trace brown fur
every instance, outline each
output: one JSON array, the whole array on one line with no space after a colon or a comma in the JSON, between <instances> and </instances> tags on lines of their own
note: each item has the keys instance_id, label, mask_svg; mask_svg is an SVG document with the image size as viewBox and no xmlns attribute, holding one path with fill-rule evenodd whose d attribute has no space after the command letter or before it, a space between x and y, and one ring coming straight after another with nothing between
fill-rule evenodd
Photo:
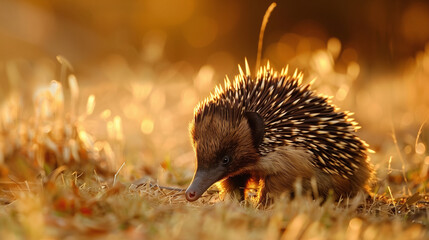
<instances>
[{"instance_id":1,"label":"brown fur","mask_svg":"<svg viewBox=\"0 0 429 240\"><path fill-rule=\"evenodd\" d=\"M311 180L315 178L317 186L317 194L325 199L328 195L330 190L333 190L334 197L338 200L341 197L350 197L354 196L361 190L368 191L369 178L371 174L372 170L365 161L349 180L337 175L330 175L315 167L311 164L312 154L302 149L286 146L278 149L265 157L261 158L257 165L255 165L255 170L265 174L265 191L274 197L280 195L281 193L294 190L294 184L299 180L303 191L311 194L313 191Z\"/></svg>"},{"instance_id":2,"label":"brown fur","mask_svg":"<svg viewBox=\"0 0 429 240\"><path fill-rule=\"evenodd\" d=\"M360 191L368 191L368 186L372 172L371 164L364 160L360 161L359 167L349 179L336 175L328 174L313 165L311 161L314 157L311 152L291 146L280 147L265 156L261 157L252 143L251 131L246 119L242 119L239 123L235 125L214 114L195 124L191 124L190 129L192 141L197 158L197 169L204 169L215 168L224 154L230 154L232 158L231 164L226 168L224 173L219 180L223 180L219 184L223 193L232 194L242 201L245 196L244 191L249 181L261 181L259 202L267 201L266 197L275 198L285 192L293 193L296 182L300 181L303 192L310 193L326 198L332 189L335 198L354 196ZM312 179L317 181L317 194L313 193Z\"/></svg>"},{"instance_id":3,"label":"brown fur","mask_svg":"<svg viewBox=\"0 0 429 240\"><path fill-rule=\"evenodd\" d=\"M244 118L239 124L235 125L230 122L222 120L218 115L213 115L202 121L197 124L191 123L190 129L193 146L197 157L197 166L203 168L210 168L212 165L217 163L226 153L230 154L233 160L229 168L234 170L228 174L232 174L237 175L244 166L256 162L259 157L257 150L253 146L251 134L247 121Z\"/></svg>"}]
</instances>

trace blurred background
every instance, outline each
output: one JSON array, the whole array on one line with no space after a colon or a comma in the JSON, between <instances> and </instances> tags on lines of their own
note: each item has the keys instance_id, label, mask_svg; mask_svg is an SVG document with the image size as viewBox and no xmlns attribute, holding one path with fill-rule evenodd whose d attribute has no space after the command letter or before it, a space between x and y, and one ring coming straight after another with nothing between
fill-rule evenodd
<instances>
[{"instance_id":1,"label":"blurred background","mask_svg":"<svg viewBox=\"0 0 429 240\"><path fill-rule=\"evenodd\" d=\"M20 1L2 0L1 15L1 61L18 58L37 59L63 54L78 70L86 70L93 65L114 54L118 54L132 62L153 61L156 56L172 62L185 61L196 67L206 63L215 63L217 59L229 59L233 64L247 56L250 62L254 62L259 30L264 13L271 1L207 1L185 0L178 1L168 0L151 1L147 0L127 2L108 0L101 3L82 1L50 1L46 0ZM356 52L347 52L343 58L361 61L367 71L397 67L406 58L414 56L416 52L423 49L429 38L429 7L426 1L377 0L373 1L332 1L283 1L279 3L271 18L266 34L265 57L273 58L273 62L283 65L298 53L320 47L331 37L336 37L341 41L344 49L354 49ZM293 49L294 39L290 34L306 37L308 41L300 42L298 49ZM155 43L159 45L156 50L150 46Z\"/></svg>"},{"instance_id":2,"label":"blurred background","mask_svg":"<svg viewBox=\"0 0 429 240\"><path fill-rule=\"evenodd\" d=\"M13 119L19 122L30 117L40 110L35 102L46 87L52 89L52 79L63 83L65 112L70 113L73 108L68 102L74 88L66 83L67 75L74 74L80 90L75 114L82 117L79 124L91 135L91 143L99 150L102 142L111 142L115 169L126 161L125 171L132 179L148 175L165 184L186 185L192 176L194 156L189 142L188 127L196 103L206 97L216 84L222 82L225 75L232 77L238 73L237 64L244 64L244 58L248 58L251 69L255 69L259 30L264 14L271 1L237 1L158 0L126 1L27 0L0 0L0 98L3 114L3 136L0 140L1 159L6 162L23 143L10 146L10 136L4 132L15 129L4 123ZM262 54L262 64L268 60L277 71L288 64L291 69L299 68L304 74L307 82L316 79L314 87L318 92L334 96L333 102L341 108L355 112L355 117L362 127L358 134L369 143L376 152L372 157L377 169L379 179L402 183L406 178L405 173L418 175L421 181L426 181L429 163L426 147L429 143L429 127L424 124L428 117L429 103L429 5L428 1L374 0L326 1L279 1L271 16L266 29ZM57 55L62 55L63 66L57 60ZM17 108L16 114L11 117L8 113ZM72 66L65 68L64 61Z\"/></svg>"}]
</instances>

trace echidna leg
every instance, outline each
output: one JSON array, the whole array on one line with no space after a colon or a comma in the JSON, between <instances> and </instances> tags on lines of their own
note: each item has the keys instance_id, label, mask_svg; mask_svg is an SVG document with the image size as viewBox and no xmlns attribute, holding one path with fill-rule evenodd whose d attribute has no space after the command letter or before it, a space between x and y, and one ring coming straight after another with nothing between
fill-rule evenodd
<instances>
[{"instance_id":1,"label":"echidna leg","mask_svg":"<svg viewBox=\"0 0 429 240\"><path fill-rule=\"evenodd\" d=\"M221 185L221 190L222 192L230 195L234 198L240 201L244 200L245 196L244 192L246 187L247 183L251 176L250 174L240 174L242 175L238 175L230 177L224 180L220 183Z\"/></svg>"}]
</instances>

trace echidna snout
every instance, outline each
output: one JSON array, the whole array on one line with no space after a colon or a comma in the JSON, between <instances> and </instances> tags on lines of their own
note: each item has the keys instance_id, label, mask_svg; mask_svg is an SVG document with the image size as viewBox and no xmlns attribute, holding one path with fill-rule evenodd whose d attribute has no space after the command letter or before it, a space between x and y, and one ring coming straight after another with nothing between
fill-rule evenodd
<instances>
[{"instance_id":1,"label":"echidna snout","mask_svg":"<svg viewBox=\"0 0 429 240\"><path fill-rule=\"evenodd\" d=\"M186 191L185 194L187 200L193 202L191 201L196 201L208 188L216 182L220 180L223 173L223 169L214 169L210 171L206 171L198 169L196 172L191 184Z\"/></svg>"}]
</instances>

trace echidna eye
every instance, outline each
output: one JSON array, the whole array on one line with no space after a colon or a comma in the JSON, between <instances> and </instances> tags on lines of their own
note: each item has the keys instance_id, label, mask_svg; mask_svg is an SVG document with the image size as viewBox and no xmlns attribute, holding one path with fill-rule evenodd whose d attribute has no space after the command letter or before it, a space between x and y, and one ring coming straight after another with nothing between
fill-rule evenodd
<instances>
[{"instance_id":1,"label":"echidna eye","mask_svg":"<svg viewBox=\"0 0 429 240\"><path fill-rule=\"evenodd\" d=\"M222 159L222 165L224 165L224 166L228 164L229 164L230 160L230 157L227 155L225 155Z\"/></svg>"}]
</instances>

